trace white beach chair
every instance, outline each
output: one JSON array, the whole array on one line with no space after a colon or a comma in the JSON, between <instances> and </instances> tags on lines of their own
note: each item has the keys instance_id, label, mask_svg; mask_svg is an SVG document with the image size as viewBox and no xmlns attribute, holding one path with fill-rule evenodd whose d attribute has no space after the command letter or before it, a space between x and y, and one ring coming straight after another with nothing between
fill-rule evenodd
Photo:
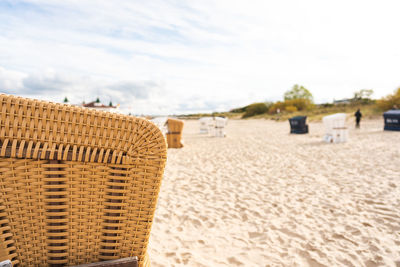
<instances>
[{"instance_id":1,"label":"white beach chair","mask_svg":"<svg viewBox=\"0 0 400 267\"><path fill-rule=\"evenodd\" d=\"M200 127L200 134L208 134L211 132L211 128L212 130L214 124L213 119L212 117L203 117L199 119Z\"/></svg>"},{"instance_id":2,"label":"white beach chair","mask_svg":"<svg viewBox=\"0 0 400 267\"><path fill-rule=\"evenodd\" d=\"M225 131L225 127L227 124L227 118L219 117L215 117L214 120L213 136L218 137L224 137L226 136Z\"/></svg>"},{"instance_id":3,"label":"white beach chair","mask_svg":"<svg viewBox=\"0 0 400 267\"><path fill-rule=\"evenodd\" d=\"M326 130L326 134L325 134L323 139L325 142L332 143L338 143L347 142L348 136L348 130L346 126L345 127L346 118L346 114L342 113L337 113L335 114L334 114L323 117L323 122Z\"/></svg>"}]
</instances>

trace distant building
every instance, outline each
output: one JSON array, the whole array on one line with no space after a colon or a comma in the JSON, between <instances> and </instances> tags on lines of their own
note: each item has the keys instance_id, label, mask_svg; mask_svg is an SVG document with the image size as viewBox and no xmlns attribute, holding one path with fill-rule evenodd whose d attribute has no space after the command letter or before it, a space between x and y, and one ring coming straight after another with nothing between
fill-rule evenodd
<instances>
[{"instance_id":1,"label":"distant building","mask_svg":"<svg viewBox=\"0 0 400 267\"><path fill-rule=\"evenodd\" d=\"M347 104L351 103L353 99L342 99L340 100L335 100L334 99L333 104Z\"/></svg>"},{"instance_id":2,"label":"distant building","mask_svg":"<svg viewBox=\"0 0 400 267\"><path fill-rule=\"evenodd\" d=\"M100 102L99 98L97 98L96 101L94 101L87 103L83 102L82 104L78 105L79 106L93 109L105 111L116 113L118 112L118 109L119 105L113 105L111 101L110 101L109 105L105 105Z\"/></svg>"}]
</instances>

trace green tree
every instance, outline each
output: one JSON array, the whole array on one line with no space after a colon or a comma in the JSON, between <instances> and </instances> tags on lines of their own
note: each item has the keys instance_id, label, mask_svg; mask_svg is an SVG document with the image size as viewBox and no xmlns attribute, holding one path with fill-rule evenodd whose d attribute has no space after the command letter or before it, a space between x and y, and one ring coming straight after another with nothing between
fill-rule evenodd
<instances>
[{"instance_id":1,"label":"green tree","mask_svg":"<svg viewBox=\"0 0 400 267\"><path fill-rule=\"evenodd\" d=\"M371 95L375 92L371 89L361 89L361 90L354 92L354 97L352 98L356 101L365 100L371 100Z\"/></svg>"},{"instance_id":2,"label":"green tree","mask_svg":"<svg viewBox=\"0 0 400 267\"><path fill-rule=\"evenodd\" d=\"M310 91L304 87L297 84L295 84L292 88L292 89L286 92L285 91L284 98L285 102L287 100L304 99L308 100L311 104L313 101L313 97Z\"/></svg>"},{"instance_id":3,"label":"green tree","mask_svg":"<svg viewBox=\"0 0 400 267\"><path fill-rule=\"evenodd\" d=\"M374 92L374 90L370 89L362 89L359 91L354 92L354 99L360 100L363 99L371 99L371 96Z\"/></svg>"},{"instance_id":4,"label":"green tree","mask_svg":"<svg viewBox=\"0 0 400 267\"><path fill-rule=\"evenodd\" d=\"M67 97L65 97L63 102L66 103L70 102L69 101Z\"/></svg>"}]
</instances>

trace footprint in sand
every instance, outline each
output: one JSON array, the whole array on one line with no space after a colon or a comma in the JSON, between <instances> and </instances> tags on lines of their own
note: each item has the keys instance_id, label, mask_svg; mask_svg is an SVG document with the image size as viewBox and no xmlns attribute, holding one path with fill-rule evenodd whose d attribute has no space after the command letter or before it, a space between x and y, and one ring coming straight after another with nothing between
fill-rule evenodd
<instances>
[{"instance_id":1,"label":"footprint in sand","mask_svg":"<svg viewBox=\"0 0 400 267\"><path fill-rule=\"evenodd\" d=\"M261 237L265 234L264 233L256 232L248 232L249 238L251 239Z\"/></svg>"},{"instance_id":2,"label":"footprint in sand","mask_svg":"<svg viewBox=\"0 0 400 267\"><path fill-rule=\"evenodd\" d=\"M171 257L175 257L176 256L176 252L169 252L165 253L165 256L169 258Z\"/></svg>"},{"instance_id":3,"label":"footprint in sand","mask_svg":"<svg viewBox=\"0 0 400 267\"><path fill-rule=\"evenodd\" d=\"M195 219L194 220L193 218L192 223L195 227L201 227L202 225L202 224L199 220Z\"/></svg>"},{"instance_id":4,"label":"footprint in sand","mask_svg":"<svg viewBox=\"0 0 400 267\"><path fill-rule=\"evenodd\" d=\"M244 264L240 261L234 257L230 257L227 259L230 265L243 266Z\"/></svg>"},{"instance_id":5,"label":"footprint in sand","mask_svg":"<svg viewBox=\"0 0 400 267\"><path fill-rule=\"evenodd\" d=\"M187 265L189 261L192 257L192 254L189 252L184 252L186 253L181 253L181 255L182 261L184 265Z\"/></svg>"}]
</instances>

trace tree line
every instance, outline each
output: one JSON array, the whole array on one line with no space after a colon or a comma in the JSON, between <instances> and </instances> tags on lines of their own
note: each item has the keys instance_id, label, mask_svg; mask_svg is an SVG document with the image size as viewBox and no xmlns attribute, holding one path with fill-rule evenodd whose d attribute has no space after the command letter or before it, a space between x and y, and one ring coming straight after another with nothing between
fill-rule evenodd
<instances>
[{"instance_id":1,"label":"tree line","mask_svg":"<svg viewBox=\"0 0 400 267\"><path fill-rule=\"evenodd\" d=\"M283 101L271 102L264 102L254 103L244 107L231 110L232 113L243 113L243 118L251 117L257 115L269 113L267 114L292 113L298 111L309 111L321 106L326 107L334 105L330 103L315 105L313 96L311 92L303 86L295 84L292 88L284 93ZM378 100L373 100L371 97L373 93L373 89L364 89L354 92L353 98L345 100L349 103L360 105L370 104L375 105L378 110L385 111L391 109L396 109L400 107L400 87L394 93L382 98Z\"/></svg>"}]
</instances>

